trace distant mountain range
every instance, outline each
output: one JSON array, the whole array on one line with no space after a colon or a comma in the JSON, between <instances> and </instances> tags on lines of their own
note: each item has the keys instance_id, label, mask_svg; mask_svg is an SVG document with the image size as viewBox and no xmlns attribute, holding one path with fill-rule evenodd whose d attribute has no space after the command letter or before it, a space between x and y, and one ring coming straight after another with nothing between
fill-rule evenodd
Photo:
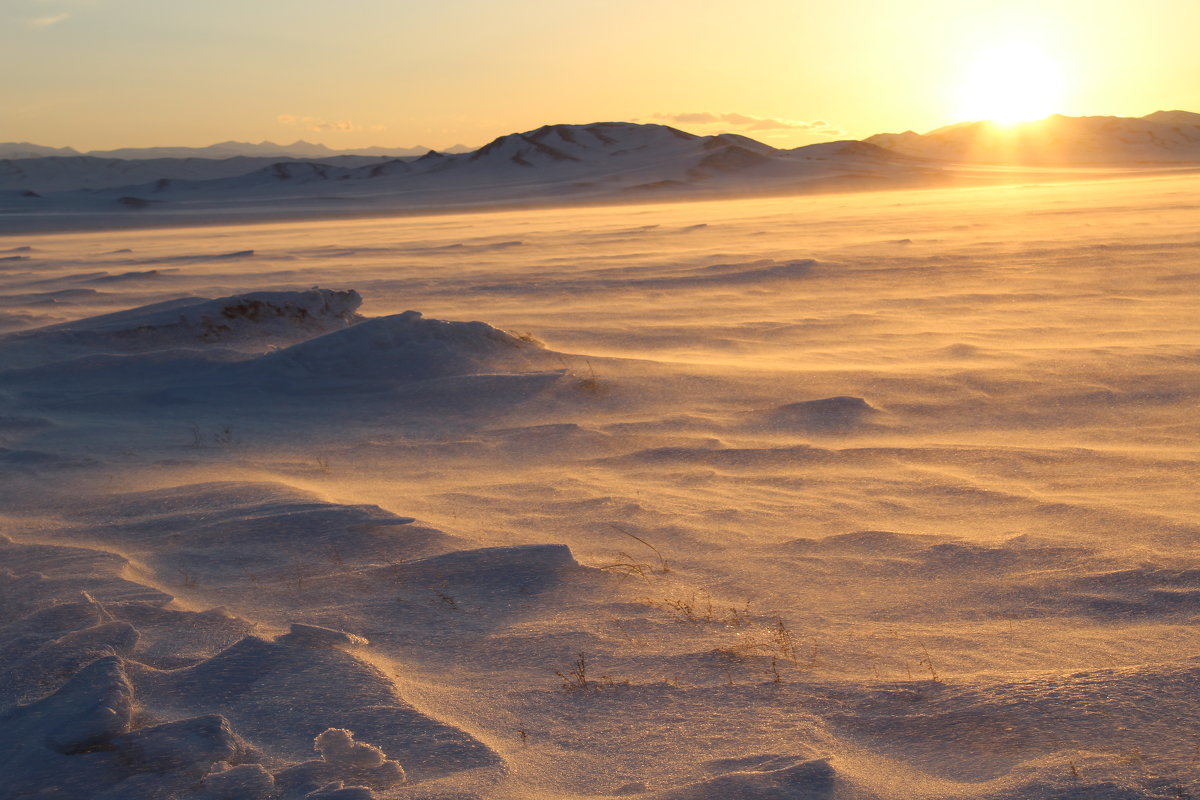
<instances>
[{"instance_id":1,"label":"distant mountain range","mask_svg":"<svg viewBox=\"0 0 1200 800\"><path fill-rule=\"evenodd\" d=\"M199 180L234 177L251 173L281 162L300 163L313 160L276 156L237 156L225 158L166 158L124 159L79 155L75 156L47 156L27 158L0 159L0 189L18 189L43 193L85 189L93 190L138 184L160 180ZM388 157L334 156L320 159L319 163L332 166L360 166L392 160Z\"/></svg>"},{"instance_id":2,"label":"distant mountain range","mask_svg":"<svg viewBox=\"0 0 1200 800\"><path fill-rule=\"evenodd\" d=\"M1163 169L1192 164L1200 170L1200 115L1175 110L1136 119L1104 117L1060 117L1014 126L972 122L921 134L881 134L862 141L838 141L782 150L737 134L701 136L663 125L611 122L582 125L552 125L502 136L474 151L398 157L343 155L310 158L249 156L134 159L56 155L0 160L0 230L80 224L98 225L279 218L295 216L362 215L518 205L694 198L925 186L1004 179L991 163L1064 166L1063 176L1078 176L1079 166Z\"/></svg>"},{"instance_id":3,"label":"distant mountain range","mask_svg":"<svg viewBox=\"0 0 1200 800\"><path fill-rule=\"evenodd\" d=\"M1105 116L1071 117L1061 115L1010 125L983 121L954 124L923 134L913 132L876 134L862 141L912 156L942 160L977 162L984 159L998 163L1026 163L1111 163L1117 161L1188 161L1200 158L1200 114L1179 110L1155 112L1139 118ZM81 151L68 147L57 148L28 143L0 143L0 160L11 160L53 157L84 157L127 160L265 158L327 161L337 157L412 158L431 152L428 147L372 147L336 150L324 145L299 140L290 144L227 141L203 147L158 147ZM470 153L474 149L461 144L439 151L446 154Z\"/></svg>"},{"instance_id":4,"label":"distant mountain range","mask_svg":"<svg viewBox=\"0 0 1200 800\"><path fill-rule=\"evenodd\" d=\"M910 131L898 134L878 134L863 141L911 156L960 163L1070 165L1171 163L1200 161L1200 113L1177 111L1160 111L1138 118L1100 116L1084 117L1052 116L1042 120L1006 125L987 122L971 122L944 127L922 135Z\"/></svg>"},{"instance_id":5,"label":"distant mountain range","mask_svg":"<svg viewBox=\"0 0 1200 800\"><path fill-rule=\"evenodd\" d=\"M105 197L138 198L147 206L184 201L192 207L205 200L243 202L320 194L323 199L438 204L575 195L597 195L747 188L821 180L857 180L929 170L908 158L867 143L854 141L825 143L783 151L741 135L700 136L662 125L612 122L586 125L548 125L533 131L502 136L482 148L468 153L429 153L417 158L373 159L353 156L286 161L244 157L226 160L174 159L134 160L50 157L0 161L0 187L41 195L47 186L45 199L92 203ZM87 191L62 191L64 183L90 186Z\"/></svg>"},{"instance_id":6,"label":"distant mountain range","mask_svg":"<svg viewBox=\"0 0 1200 800\"><path fill-rule=\"evenodd\" d=\"M0 159L21 159L43 157L70 157L87 156L105 159L152 159L181 158L225 159L234 157L321 158L344 156L392 157L420 156L431 149L421 146L405 148L372 147L341 150L332 149L323 144L315 144L300 140L287 145L266 141L255 143L228 141L202 147L170 147L124 148L112 150L95 150L82 152L70 147L56 148L27 143L0 143ZM456 145L443 152L470 152L472 148L462 145Z\"/></svg>"}]
</instances>

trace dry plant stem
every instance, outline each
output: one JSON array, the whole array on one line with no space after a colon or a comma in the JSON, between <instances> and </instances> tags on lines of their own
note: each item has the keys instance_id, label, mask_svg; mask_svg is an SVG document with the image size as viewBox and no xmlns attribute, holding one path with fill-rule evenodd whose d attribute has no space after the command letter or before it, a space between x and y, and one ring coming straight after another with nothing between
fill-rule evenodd
<instances>
[{"instance_id":1,"label":"dry plant stem","mask_svg":"<svg viewBox=\"0 0 1200 800\"><path fill-rule=\"evenodd\" d=\"M618 552L618 556L621 560L609 564L599 565L598 569L605 571L617 572L627 577L632 576L637 576L649 584L648 572L652 572L652 568L648 565L634 560L631 556L623 552Z\"/></svg>"},{"instance_id":2,"label":"dry plant stem","mask_svg":"<svg viewBox=\"0 0 1200 800\"><path fill-rule=\"evenodd\" d=\"M783 621L781 617L777 616L775 624L772 628L771 633L774 646L781 656L794 662L797 660L796 653L796 645L794 637Z\"/></svg>"},{"instance_id":3,"label":"dry plant stem","mask_svg":"<svg viewBox=\"0 0 1200 800\"><path fill-rule=\"evenodd\" d=\"M589 681L587 677L587 658L585 652L579 652L573 665L565 674L561 671L554 672L563 682L563 691L573 692L586 690L589 686Z\"/></svg>"},{"instance_id":4,"label":"dry plant stem","mask_svg":"<svg viewBox=\"0 0 1200 800\"><path fill-rule=\"evenodd\" d=\"M612 528L618 532L635 540L652 550L658 558L660 563L660 573L666 574L670 571L666 561L661 552L654 546L645 540L625 530L613 523L609 523Z\"/></svg>"},{"instance_id":5,"label":"dry plant stem","mask_svg":"<svg viewBox=\"0 0 1200 800\"><path fill-rule=\"evenodd\" d=\"M926 667L930 674L932 681L940 683L941 679L939 674L933 666L929 652L923 642L921 646L924 656L922 659L918 661L918 664Z\"/></svg>"}]
</instances>

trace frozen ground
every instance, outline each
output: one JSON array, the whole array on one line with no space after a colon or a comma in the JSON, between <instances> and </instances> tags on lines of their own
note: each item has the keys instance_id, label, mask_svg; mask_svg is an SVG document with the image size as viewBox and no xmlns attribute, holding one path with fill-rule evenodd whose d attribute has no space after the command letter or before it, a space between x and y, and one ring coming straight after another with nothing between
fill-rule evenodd
<instances>
[{"instance_id":1,"label":"frozen ground","mask_svg":"<svg viewBox=\"0 0 1200 800\"><path fill-rule=\"evenodd\" d=\"M1190 177L382 220L0 238L0 798L417 798L731 800L978 798L982 800L1117 800L1200 796L1200 512L1197 440L1200 180Z\"/></svg>"}]
</instances>

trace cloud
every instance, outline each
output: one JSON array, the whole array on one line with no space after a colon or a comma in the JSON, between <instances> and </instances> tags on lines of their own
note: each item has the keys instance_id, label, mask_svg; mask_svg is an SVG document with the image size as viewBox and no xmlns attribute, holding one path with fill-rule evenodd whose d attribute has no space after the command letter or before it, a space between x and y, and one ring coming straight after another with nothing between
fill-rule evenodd
<instances>
[{"instance_id":1,"label":"cloud","mask_svg":"<svg viewBox=\"0 0 1200 800\"><path fill-rule=\"evenodd\" d=\"M845 131L824 120L803 121L756 117L733 112L717 114L709 112L686 112L673 114L657 113L652 118L681 124L719 126L747 131L803 131L818 135L845 135Z\"/></svg>"},{"instance_id":2,"label":"cloud","mask_svg":"<svg viewBox=\"0 0 1200 800\"><path fill-rule=\"evenodd\" d=\"M29 26L36 28L44 28L52 26L69 18L72 14L64 12L56 14L35 18L28 21Z\"/></svg>"},{"instance_id":3,"label":"cloud","mask_svg":"<svg viewBox=\"0 0 1200 800\"><path fill-rule=\"evenodd\" d=\"M364 128L349 120L343 120L331 121L316 117L287 114L277 115L277 122L284 125L293 126L301 126L311 131L323 131L352 132L362 130ZM384 126L372 125L366 128L372 130L382 130Z\"/></svg>"}]
</instances>

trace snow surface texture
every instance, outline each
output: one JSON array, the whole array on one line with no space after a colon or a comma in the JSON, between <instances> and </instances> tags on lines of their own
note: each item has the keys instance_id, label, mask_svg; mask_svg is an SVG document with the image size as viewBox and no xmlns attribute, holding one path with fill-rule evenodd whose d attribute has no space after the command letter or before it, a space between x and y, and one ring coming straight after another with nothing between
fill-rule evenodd
<instances>
[{"instance_id":1,"label":"snow surface texture","mask_svg":"<svg viewBox=\"0 0 1200 800\"><path fill-rule=\"evenodd\" d=\"M1200 184L1191 176L1084 183L358 221L9 237L0 246L0 701L0 798L242 800L318 798L747 800L1121 800L1197 797L1200 616L1196 307ZM494 153L554 159L529 143L505 141ZM578 155L559 130L537 140L564 155Z\"/></svg>"}]
</instances>

